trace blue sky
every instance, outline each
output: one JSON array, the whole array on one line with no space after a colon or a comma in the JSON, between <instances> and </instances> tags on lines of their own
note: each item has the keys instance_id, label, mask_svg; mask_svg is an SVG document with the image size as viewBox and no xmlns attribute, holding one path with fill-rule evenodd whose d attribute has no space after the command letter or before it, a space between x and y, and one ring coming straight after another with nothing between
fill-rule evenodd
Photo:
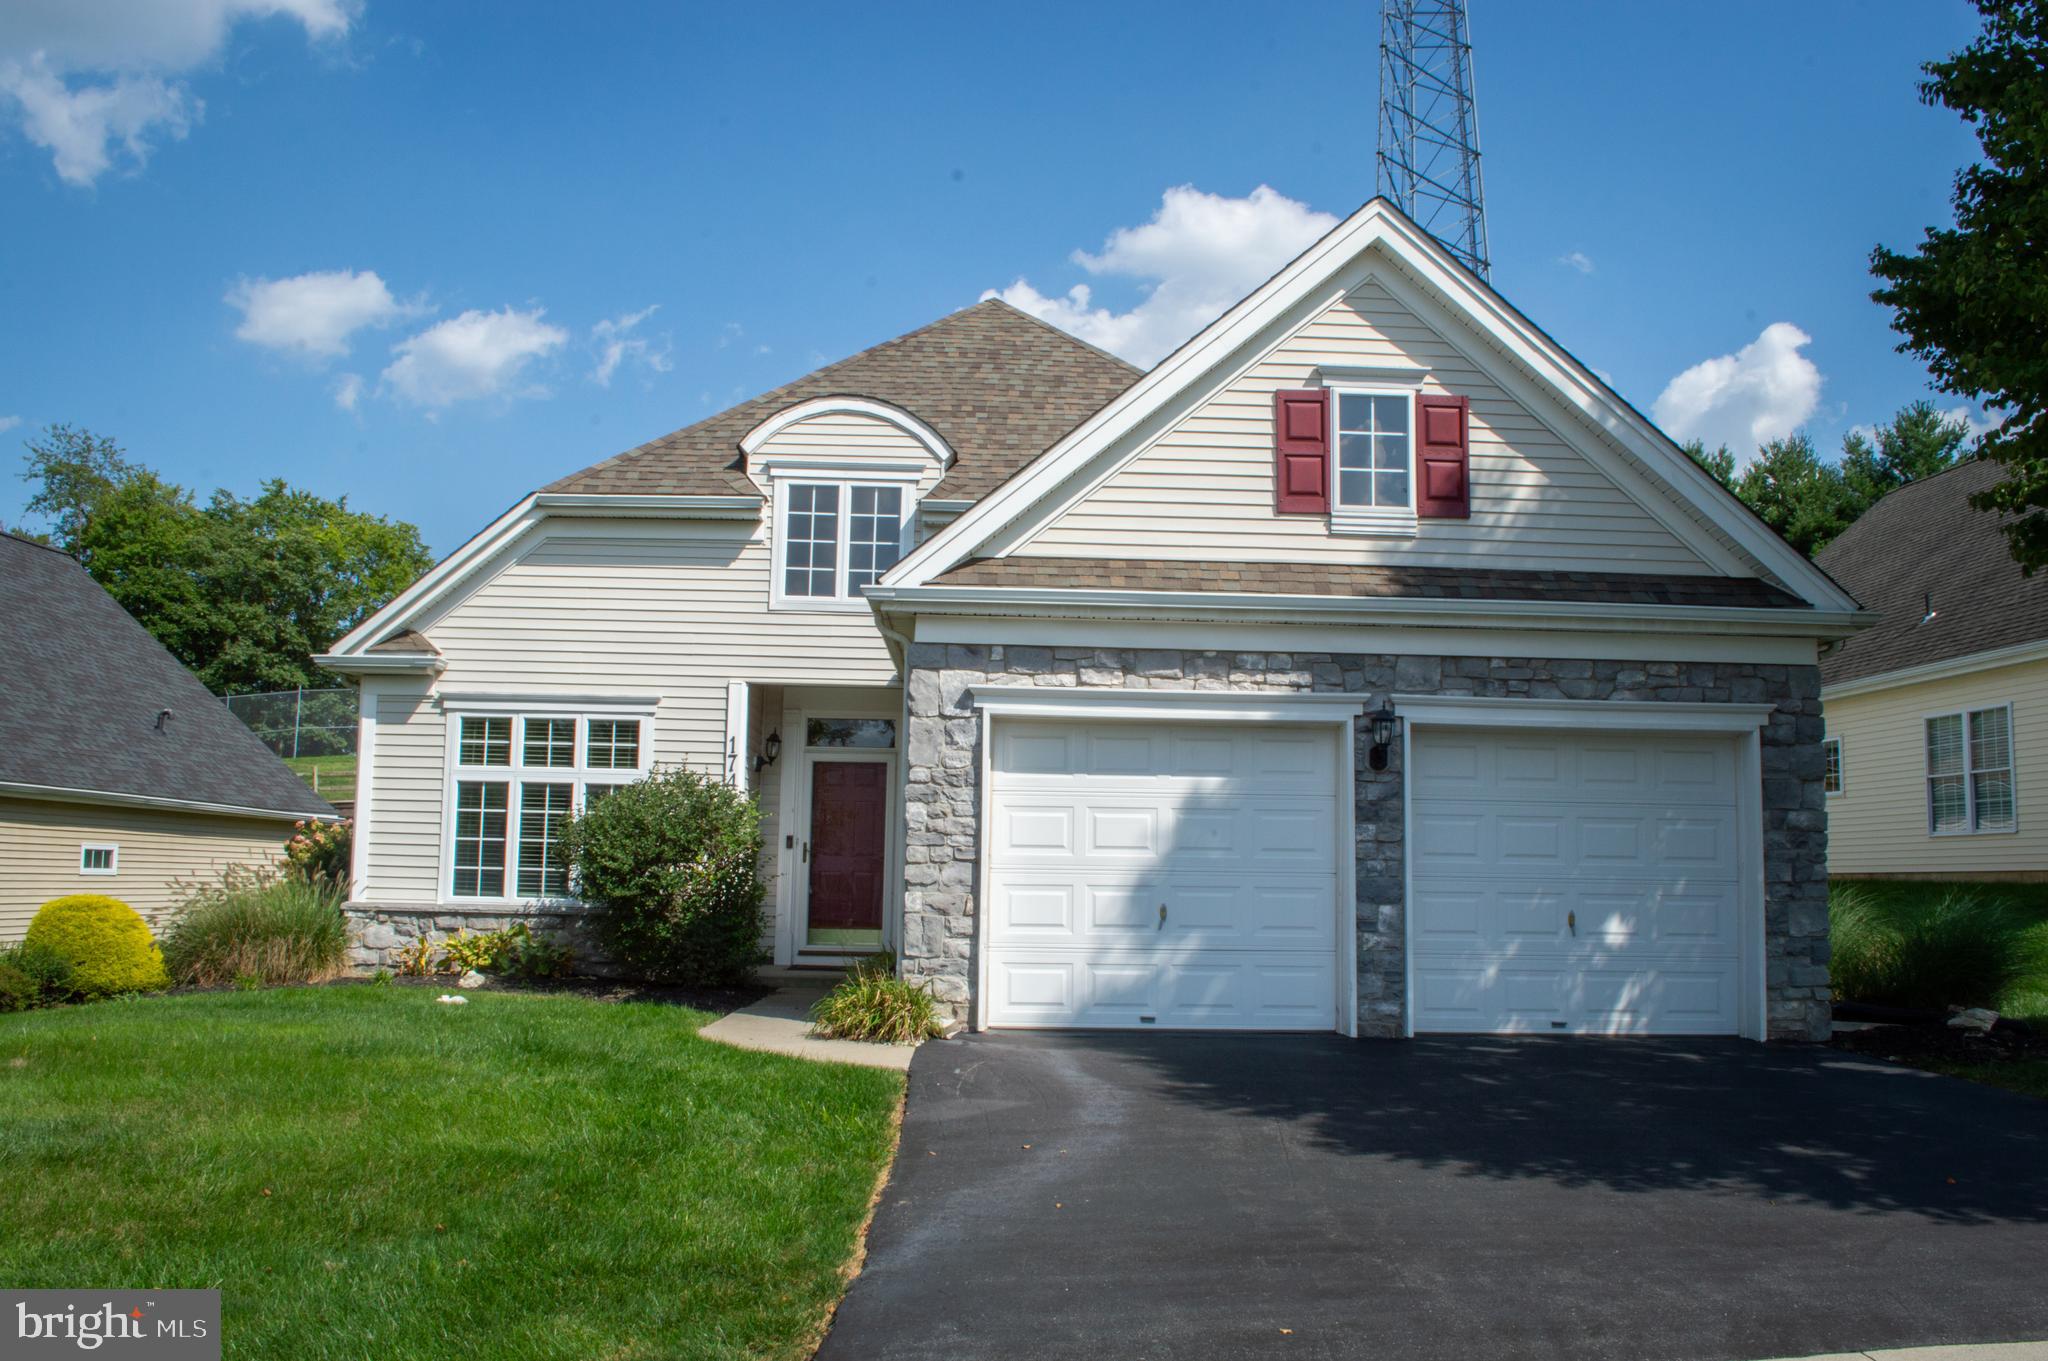
<instances>
[{"instance_id":1,"label":"blue sky","mask_svg":"<svg viewBox=\"0 0 2048 1361\"><path fill-rule=\"evenodd\" d=\"M12 475L16 441L54 420L92 427L178 482L247 492L272 475L414 523L444 553L533 487L998 290L1143 359L1229 302L1323 224L1373 193L1377 8L1364 0L1262 11L1239 4L758 6L423 4L336 0L20 0L0 16L0 400L0 522L15 524L28 489ZM1928 390L1868 295L1867 251L1947 220L1950 177L1976 146L1960 121L1916 102L1917 63L1968 42L1977 22L1962 0L1688 5L1470 0L1495 286L1640 406L1687 434L1807 429L1824 450Z\"/></svg>"}]
</instances>

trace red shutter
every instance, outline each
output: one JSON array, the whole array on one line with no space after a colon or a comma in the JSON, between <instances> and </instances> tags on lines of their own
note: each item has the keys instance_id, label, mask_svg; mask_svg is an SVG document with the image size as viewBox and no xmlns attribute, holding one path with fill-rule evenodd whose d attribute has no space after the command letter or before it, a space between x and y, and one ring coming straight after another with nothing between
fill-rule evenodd
<instances>
[{"instance_id":1,"label":"red shutter","mask_svg":"<svg viewBox=\"0 0 2048 1361\"><path fill-rule=\"evenodd\" d=\"M1417 433L1417 472L1416 505L1418 518L1470 518L1469 439L1468 398L1418 395L1416 407Z\"/></svg>"},{"instance_id":2,"label":"red shutter","mask_svg":"<svg viewBox=\"0 0 2048 1361\"><path fill-rule=\"evenodd\" d=\"M1330 445L1327 389L1277 390L1274 407L1275 437L1275 510L1281 514L1328 514L1330 506Z\"/></svg>"}]
</instances>

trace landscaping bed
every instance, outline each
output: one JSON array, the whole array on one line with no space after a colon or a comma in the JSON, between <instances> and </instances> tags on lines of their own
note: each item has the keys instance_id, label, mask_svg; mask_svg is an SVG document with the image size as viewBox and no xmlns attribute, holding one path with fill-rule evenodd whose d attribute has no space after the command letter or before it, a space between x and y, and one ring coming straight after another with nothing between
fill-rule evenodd
<instances>
[{"instance_id":1,"label":"landscaping bed","mask_svg":"<svg viewBox=\"0 0 2048 1361\"><path fill-rule=\"evenodd\" d=\"M135 998L0 1017L0 1277L16 1287L219 1287L227 1357L726 1358L807 1356L838 1298L872 1197L891 1153L902 1078L886 1071L808 1063L711 1044L694 1033L710 1016L682 1006L594 1000L590 982L479 988L460 1007L436 1002L449 980L423 986L328 986Z\"/></svg>"}]
</instances>

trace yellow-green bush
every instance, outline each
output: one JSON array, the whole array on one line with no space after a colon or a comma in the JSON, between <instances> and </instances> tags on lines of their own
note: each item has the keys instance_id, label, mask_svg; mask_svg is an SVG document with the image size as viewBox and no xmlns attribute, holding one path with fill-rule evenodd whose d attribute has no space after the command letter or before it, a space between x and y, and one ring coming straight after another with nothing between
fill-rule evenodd
<instances>
[{"instance_id":1,"label":"yellow-green bush","mask_svg":"<svg viewBox=\"0 0 2048 1361\"><path fill-rule=\"evenodd\" d=\"M105 895L79 894L56 898L42 905L29 927L23 944L49 952L69 965L71 987L82 996L97 997L166 988L170 983L161 953L142 917L122 901Z\"/></svg>"}]
</instances>

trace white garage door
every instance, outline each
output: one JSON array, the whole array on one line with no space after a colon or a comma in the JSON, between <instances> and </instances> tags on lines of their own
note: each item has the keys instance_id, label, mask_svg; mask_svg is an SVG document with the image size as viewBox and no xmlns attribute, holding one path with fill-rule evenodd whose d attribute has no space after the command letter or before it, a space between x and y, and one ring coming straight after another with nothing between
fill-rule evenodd
<instances>
[{"instance_id":1,"label":"white garage door","mask_svg":"<svg viewBox=\"0 0 2048 1361\"><path fill-rule=\"evenodd\" d=\"M1412 958L1414 1022L1417 1031L1687 1034L1735 1033L1738 1024L1740 891L1734 742L1725 737L1490 732L1418 728L1411 737Z\"/></svg>"},{"instance_id":2,"label":"white garage door","mask_svg":"<svg viewBox=\"0 0 2048 1361\"><path fill-rule=\"evenodd\" d=\"M993 727L987 1025L1330 1030L1335 1025L1336 749L1333 729L1252 724L997 719Z\"/></svg>"}]
</instances>

